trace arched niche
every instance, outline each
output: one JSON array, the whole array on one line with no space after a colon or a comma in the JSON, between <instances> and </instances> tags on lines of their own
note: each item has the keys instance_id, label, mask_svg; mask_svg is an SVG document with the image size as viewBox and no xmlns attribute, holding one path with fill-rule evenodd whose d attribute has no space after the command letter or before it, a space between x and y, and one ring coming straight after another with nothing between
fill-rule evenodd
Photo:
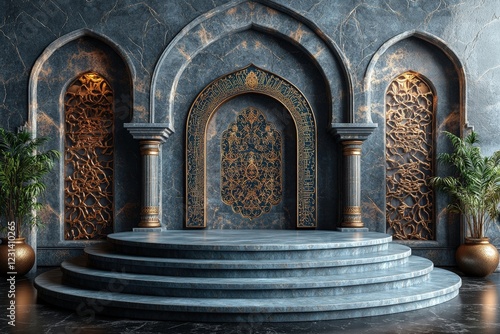
<instances>
[{"instance_id":1,"label":"arched niche","mask_svg":"<svg viewBox=\"0 0 500 334\"><path fill-rule=\"evenodd\" d=\"M460 135L467 126L465 107L465 74L463 66L457 57L443 40L424 32L410 31L390 39L375 53L368 67L365 79L366 103L372 121L381 125L370 138L371 149L363 159L379 162L369 166L365 171L371 181L363 190L363 198L369 198L362 203L364 212L371 214L368 227L376 231L391 233L386 224L386 187L387 183L386 144L386 101L387 92L393 80L403 73L410 71L425 78L429 85L433 87L437 102L435 110L434 158L441 152L450 151L450 146L442 131L447 131ZM429 257L438 265L454 265L454 249L460 241L460 225L458 219L443 214L446 203L444 196L437 194L434 203L435 240L407 240L402 242L411 246L416 254ZM434 174L443 175L448 171L434 162ZM401 140L413 140L409 138Z\"/></svg>"},{"instance_id":2,"label":"arched niche","mask_svg":"<svg viewBox=\"0 0 500 334\"><path fill-rule=\"evenodd\" d=\"M151 90L151 106L150 123L165 123L172 132L174 128L174 113L183 111L176 108L176 97L179 81L185 70L199 53L213 43L230 35L247 30L253 30L272 35L291 43L306 54L317 66L327 87L329 111L331 122L350 122L354 119L352 107L352 82L349 71L341 53L335 43L315 25L300 15L282 6L276 5L271 1L234 1L218 7L196 19L188 25L175 37L162 54L156 66L153 74Z\"/></svg>"},{"instance_id":3,"label":"arched niche","mask_svg":"<svg viewBox=\"0 0 500 334\"><path fill-rule=\"evenodd\" d=\"M132 118L132 103L133 99L132 80L134 71L128 59L117 45L107 38L87 29L82 29L60 37L49 45L35 63L30 76L29 87L29 111L28 118L31 131L37 136L46 136L50 138L48 147L64 152L65 142L65 95L72 82L84 73L95 72L103 76L112 88L114 93L113 105L114 117L114 165L118 166L126 164L130 169L115 168L114 179L114 193L119 195L115 196L113 205L114 231L126 230L135 226L137 217L133 209L139 201L140 185L128 173L134 175L139 173L139 159L128 153L131 147L138 147L136 143L123 128L123 124ZM86 240L64 240L64 170L65 168L63 156L47 181L50 190L43 199L45 206L39 217L45 222L46 228L38 237L38 245L41 252L39 260L42 265L55 265L60 253L75 251L90 241ZM119 191L120 184L126 184L128 189L136 189L137 191Z\"/></svg>"},{"instance_id":4,"label":"arched niche","mask_svg":"<svg viewBox=\"0 0 500 334\"><path fill-rule=\"evenodd\" d=\"M187 118L186 129L186 228L203 228L207 226L206 203L207 199L206 164L206 146L207 126L214 113L226 102L237 96L247 94L261 94L269 97L277 101L286 108L292 119L296 130L296 148L297 152L296 175L297 184L296 189L296 228L313 228L317 226L316 182L317 164L316 121L312 110L307 100L299 90L283 78L250 64L247 68L228 74L215 80L204 88L193 103Z\"/></svg>"}]
</instances>

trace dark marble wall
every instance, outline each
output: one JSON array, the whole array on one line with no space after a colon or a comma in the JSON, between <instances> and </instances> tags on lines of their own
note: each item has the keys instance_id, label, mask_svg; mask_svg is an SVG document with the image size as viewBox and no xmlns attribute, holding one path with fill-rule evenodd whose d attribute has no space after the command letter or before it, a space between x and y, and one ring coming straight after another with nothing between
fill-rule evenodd
<instances>
[{"instance_id":1,"label":"dark marble wall","mask_svg":"<svg viewBox=\"0 0 500 334\"><path fill-rule=\"evenodd\" d=\"M26 2L7 0L0 3L0 124L11 129L31 120L40 134L60 133L60 124L49 122L59 117L62 89L81 72L97 68L113 77L123 91L118 95L125 116L119 122L154 122L166 122L175 132L162 147L162 224L171 229L182 228L184 216L184 129L187 112L196 95L213 79L252 63L287 79L303 92L314 110L318 127L318 205L320 228L336 228L339 217L339 146L327 132L330 122L374 122L380 125L363 145L362 170L362 192L363 220L370 230L385 232L384 109L383 95L389 81L405 70L419 71L432 81L438 93L439 132L448 128L457 133L471 126L481 136L483 152L489 154L500 148L500 62L499 5L496 0L446 1L421 0L403 1L336 1L296 0L255 1L193 0L146 1L38 0ZM116 208L116 227L129 230L138 216L140 187L138 145L119 124L119 138L117 152L118 169L117 184L119 203ZM440 218L438 227L440 242L426 246L435 253L442 247L450 249L459 242L457 218ZM47 223L48 228L40 233L38 247L59 248L61 258L71 246L61 238L59 218ZM492 241L500 247L500 223L489 228ZM58 217L60 210L53 202L51 217ZM439 136L437 145L445 150L446 146ZM61 185L53 184L54 192L58 192ZM33 104L33 92L40 98ZM442 263L451 261L447 254ZM439 207L445 205L440 198Z\"/></svg>"}]
</instances>

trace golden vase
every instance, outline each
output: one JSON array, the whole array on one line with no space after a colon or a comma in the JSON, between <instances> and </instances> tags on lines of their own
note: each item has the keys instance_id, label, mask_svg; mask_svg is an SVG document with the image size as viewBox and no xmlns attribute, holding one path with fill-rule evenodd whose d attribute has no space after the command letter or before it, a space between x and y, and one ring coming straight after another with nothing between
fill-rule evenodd
<instances>
[{"instance_id":1,"label":"golden vase","mask_svg":"<svg viewBox=\"0 0 500 334\"><path fill-rule=\"evenodd\" d=\"M499 266L499 253L495 246L490 243L488 238L465 238L465 243L459 246L456 253L456 259L458 268L467 276L485 277L492 273Z\"/></svg>"},{"instance_id":2,"label":"golden vase","mask_svg":"<svg viewBox=\"0 0 500 334\"><path fill-rule=\"evenodd\" d=\"M2 238L2 243L0 246L0 274L4 276L9 276L13 275L20 276L27 274L33 266L35 261L35 253L33 249L29 244L25 243L25 238L16 238L10 241L6 238Z\"/></svg>"}]
</instances>

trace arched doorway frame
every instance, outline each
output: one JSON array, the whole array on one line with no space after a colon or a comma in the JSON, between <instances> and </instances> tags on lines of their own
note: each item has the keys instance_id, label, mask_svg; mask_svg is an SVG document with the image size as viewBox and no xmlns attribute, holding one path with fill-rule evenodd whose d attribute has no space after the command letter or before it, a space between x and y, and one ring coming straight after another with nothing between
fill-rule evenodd
<instances>
[{"instance_id":1,"label":"arched doorway frame","mask_svg":"<svg viewBox=\"0 0 500 334\"><path fill-rule=\"evenodd\" d=\"M315 228L317 224L317 191L316 187L317 171L317 147L316 122L311 106L303 94L291 83L277 75L250 64L246 67L218 78L205 87L192 104L187 118L186 129L186 228L203 228L207 226L206 209L206 138L206 131L207 125L213 114L227 101L239 95L253 93L266 95L276 100L284 106L288 111L295 124L297 143L297 228Z\"/></svg>"}]
</instances>

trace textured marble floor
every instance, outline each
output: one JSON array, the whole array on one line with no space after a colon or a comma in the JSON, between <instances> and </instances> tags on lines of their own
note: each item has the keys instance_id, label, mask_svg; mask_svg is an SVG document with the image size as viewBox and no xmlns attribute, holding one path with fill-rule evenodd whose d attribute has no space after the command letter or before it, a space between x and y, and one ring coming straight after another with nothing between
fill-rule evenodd
<instances>
[{"instance_id":1,"label":"textured marble floor","mask_svg":"<svg viewBox=\"0 0 500 334\"><path fill-rule=\"evenodd\" d=\"M98 317L88 312L77 312L59 309L37 302L35 289L32 284L33 277L19 279L16 283L16 327L9 326L5 308L9 301L8 295L9 285L4 277L0 283L0 296L1 314L0 333L108 333L135 333L202 334L215 333L234 334L245 333L249 334L320 333L403 333L408 334L433 333L483 333L487 334L500 333L500 273L495 273L484 279L463 277L463 284L459 296L446 303L416 311L384 316L332 321L295 323L259 323L258 318L255 323L223 324L146 321ZM49 268L41 268L40 273Z\"/></svg>"}]
</instances>

